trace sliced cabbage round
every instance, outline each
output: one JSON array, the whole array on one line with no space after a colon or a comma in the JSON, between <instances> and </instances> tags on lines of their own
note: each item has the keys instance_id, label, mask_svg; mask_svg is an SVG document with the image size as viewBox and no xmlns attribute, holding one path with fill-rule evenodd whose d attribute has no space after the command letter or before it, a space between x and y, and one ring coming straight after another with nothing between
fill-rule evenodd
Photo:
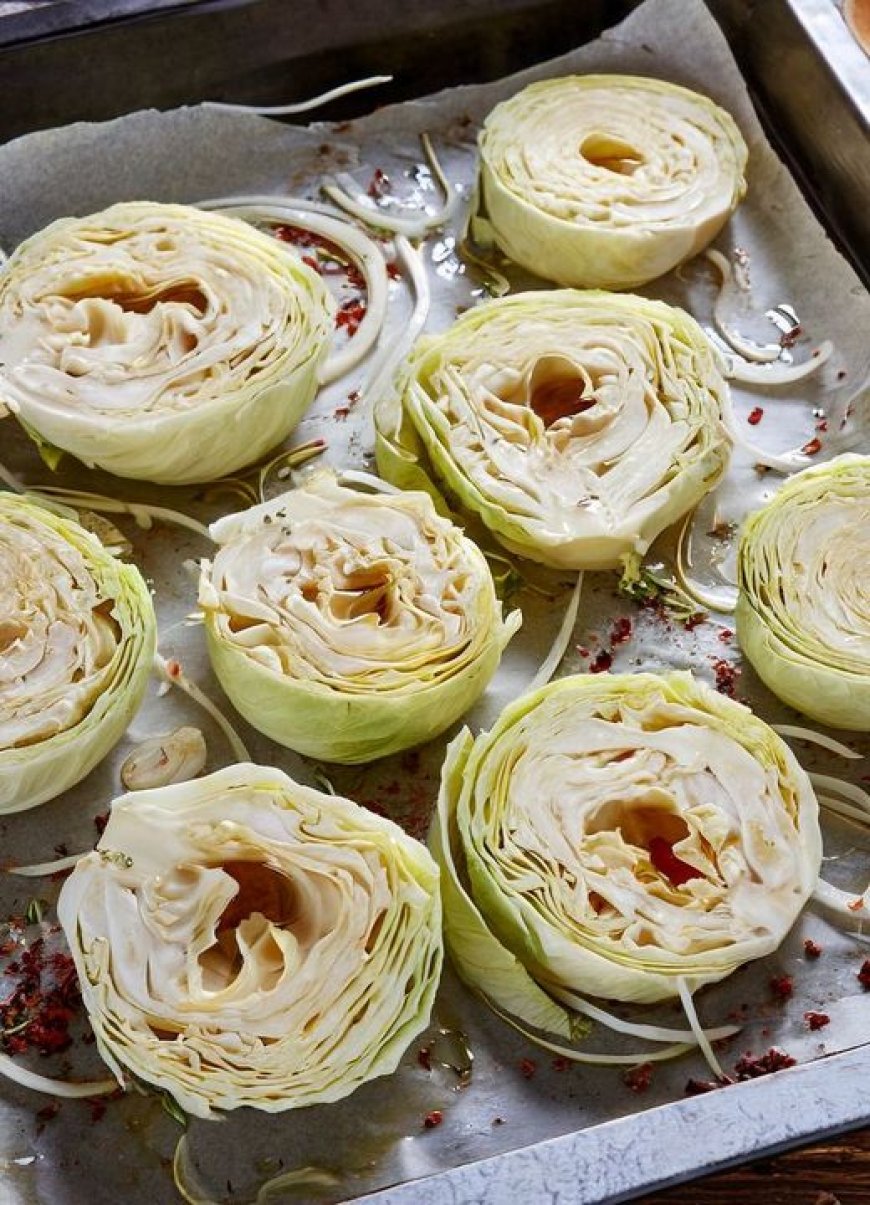
<instances>
[{"instance_id":1,"label":"sliced cabbage round","mask_svg":"<svg viewBox=\"0 0 870 1205\"><path fill-rule=\"evenodd\" d=\"M23 243L8 261L0 281L0 398L37 442L124 477L171 483L210 481L258 459L290 433L315 395L317 368L329 349L334 305L320 277L278 240L236 219L183 206L130 201L86 217L58 220Z\"/></svg>"},{"instance_id":2,"label":"sliced cabbage round","mask_svg":"<svg viewBox=\"0 0 870 1205\"><path fill-rule=\"evenodd\" d=\"M683 672L666 676L601 674L564 678L509 705L491 731L472 739L467 731L455 740L444 770L438 818L429 842L445 880L445 941L461 975L503 1011L535 1027L571 1037L571 1005L588 994L628 1002L652 1002L678 996L682 981L693 991L778 948L814 888L822 858L817 802L808 778L784 742L746 707L723 697Z\"/></svg>"},{"instance_id":3,"label":"sliced cabbage round","mask_svg":"<svg viewBox=\"0 0 870 1205\"><path fill-rule=\"evenodd\" d=\"M705 96L659 79L616 75L588 75L537 81L493 109L480 136L480 202L496 243L511 259L539 276L566 285L623 289L644 285L702 250L716 236L745 194L746 145L731 116Z\"/></svg>"},{"instance_id":4,"label":"sliced cabbage round","mask_svg":"<svg viewBox=\"0 0 870 1205\"><path fill-rule=\"evenodd\" d=\"M203 562L199 594L212 664L222 686L240 713L259 731L299 752L332 762L361 763L429 740L449 727L478 699L498 666L502 650L520 623L519 611L504 620L486 559L458 527L437 515L428 496L416 493L368 495L340 485L326 472L283 496L218 521L211 529L219 548L212 562Z\"/></svg>"},{"instance_id":5,"label":"sliced cabbage round","mask_svg":"<svg viewBox=\"0 0 870 1205\"><path fill-rule=\"evenodd\" d=\"M82 779L117 744L141 703L150 674L156 642L156 621L148 588L136 566L120 562L68 512L8 493L0 493L0 814L23 810L52 799Z\"/></svg>"},{"instance_id":6,"label":"sliced cabbage round","mask_svg":"<svg viewBox=\"0 0 870 1205\"><path fill-rule=\"evenodd\" d=\"M870 732L870 457L847 454L800 472L785 483L764 508L749 516L743 528L738 551L738 598L735 621L740 646L765 684L781 699L822 724Z\"/></svg>"},{"instance_id":7,"label":"sliced cabbage round","mask_svg":"<svg viewBox=\"0 0 870 1205\"><path fill-rule=\"evenodd\" d=\"M97 850L81 859L62 889L57 909L79 973L83 999L103 1058L121 1083L126 1072L170 1094L185 1111L200 1117L246 1105L272 1112L339 1100L367 1081L394 1071L404 1050L428 1022L442 962L441 911L437 869L425 848L395 825L348 800L299 785L278 770L241 763L188 783L125 795L115 800Z\"/></svg>"},{"instance_id":8,"label":"sliced cabbage round","mask_svg":"<svg viewBox=\"0 0 870 1205\"><path fill-rule=\"evenodd\" d=\"M532 560L573 570L616 568L624 555L644 551L660 532L697 504L722 476L729 461L730 441L720 413L728 392L702 330L683 310L638 296L567 290L519 294L490 302L463 314L446 333L420 339L399 378L400 394L384 395L375 410L377 464L382 475L400 487L436 490L436 481L461 510L473 512L506 548Z\"/></svg>"}]
</instances>

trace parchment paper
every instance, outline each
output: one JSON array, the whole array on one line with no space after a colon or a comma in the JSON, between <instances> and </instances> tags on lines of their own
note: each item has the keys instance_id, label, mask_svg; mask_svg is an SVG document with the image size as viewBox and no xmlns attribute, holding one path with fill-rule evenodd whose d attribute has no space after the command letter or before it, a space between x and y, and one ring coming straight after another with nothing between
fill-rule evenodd
<instances>
[{"instance_id":1,"label":"parchment paper","mask_svg":"<svg viewBox=\"0 0 870 1205\"><path fill-rule=\"evenodd\" d=\"M350 168L364 186L379 166L409 203L437 201L422 163L418 134L428 130L448 174L467 200L475 174L475 128L493 105L535 78L590 70L650 74L698 88L731 110L750 146L749 195L716 244L728 254L738 245L749 254L754 301L738 324L748 336L772 337L763 310L785 300L796 306L806 334L794 351L802 359L825 337L834 340L835 354L817 375L789 389L733 392L741 424L752 406L764 406L764 421L745 431L770 450L800 446L812 437L823 410L830 424L819 459L866 439L870 301L765 140L729 49L700 0L649 0L623 24L577 52L496 83L459 89L384 109L348 125L299 128L204 107L134 114L112 122L36 133L0 148L0 244L7 249L59 215L87 213L124 198L190 202L235 193L316 195L323 174ZM267 1178L295 1167L314 1166L327 1174L322 1188L300 1188L295 1200L342 1199L679 1098L689 1076L706 1076L703 1064L690 1057L656 1071L648 1091L635 1096L612 1069L550 1067L550 1059L486 1013L447 973L435 1024L468 1032L476 1058L471 1086L460 1090L454 1073L420 1067L412 1048L397 1076L368 1085L343 1104L275 1117L236 1114L223 1124L194 1123L189 1130L190 1149L210 1200L249 1201ZM0 1198L4 1203L106 1201L156 1205L177 1200L167 1167L180 1131L153 1097L127 1096L93 1126L87 1106L70 1101L41 1133L33 1114L45 1102L4 1083L0 1088ZM721 1057L730 1066L742 1051L779 1044L802 1060L862 1042L868 1031L870 1004L854 977L863 949L809 911L776 957L741 972L700 998L705 1021L718 1024L737 1009L747 1028ZM714 617L692 631L668 626L615 594L615 577L587 574L578 626L560 673L581 671L608 641L614 618L628 615L633 639L613 648L613 669L689 668L712 682L720 658L740 663L727 620ZM153 692L115 756L62 799L0 824L2 858L42 861L60 841L77 850L94 844L93 818L117 792L119 762L141 738L190 722L204 728L214 769L230 758L225 741L203 714L174 693L163 699ZM122 521L134 544L134 557L155 585L164 656L176 656L215 699L225 702L208 669L200 631L184 623L195 604L195 579L183 562L208 552L194 537L162 526L145 533ZM425 830L445 743L439 740L419 752L365 769L328 769L337 790L393 816L419 835ZM546 582L549 594L520 593L525 622L485 700L468 719L481 727L527 685L559 626L567 595L555 579ZM0 460L31 484L55 482L168 505L211 519L227 506L206 505L194 490L157 490L87 472L67 460L53 479L12 419L0 424ZM356 409L343 421L334 414L361 379L364 367L321 395L291 441L326 435L326 462L359 468L371 465L371 415ZM435 297L427 329L442 329L483 291L455 256L456 225L423 246ZM753 458L737 450L729 474L704 513L733 522L771 495L778 478L754 471ZM710 268L698 260L643 291L682 306L709 325L716 281ZM853 828L827 826L828 875L859 889L867 880L867 840ZM313 767L237 722L254 756L311 782ZM767 720L794 719L743 665L738 691ZM49 898L57 886L0 882L0 917L20 910L34 893ZM76 1078L99 1072L93 1048L77 1043L67 1061ZM400 331L411 306L406 284L393 283L390 330ZM772 1001L769 979L785 972L795 975L796 997L785 1004ZM832 1025L809 1038L801 1017L808 1008L829 1011ZM695 555L702 566L727 558L727 549L703 540ZM802 958L802 941L810 935L826 947L818 967ZM843 774L836 759L799 750L803 762ZM443 1125L425 1131L422 1119L431 1108L444 1110ZM697 1166L715 1154L716 1135L707 1135ZM675 1022L669 1008L643 1016ZM839 424L850 402L854 413L841 432ZM63 1067L40 1063L40 1071L63 1074ZM531 1076L524 1074L522 1059L534 1060Z\"/></svg>"}]
</instances>

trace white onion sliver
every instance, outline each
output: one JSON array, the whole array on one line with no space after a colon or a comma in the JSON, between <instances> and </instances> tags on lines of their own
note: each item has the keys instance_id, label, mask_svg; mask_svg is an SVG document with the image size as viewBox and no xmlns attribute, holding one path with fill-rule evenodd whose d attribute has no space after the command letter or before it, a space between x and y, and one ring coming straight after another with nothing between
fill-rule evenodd
<instances>
[{"instance_id":1,"label":"white onion sliver","mask_svg":"<svg viewBox=\"0 0 870 1205\"><path fill-rule=\"evenodd\" d=\"M567 651L577 618L584 574L582 570L578 575L559 630L547 655L529 685L529 691L535 691L549 682L558 668Z\"/></svg>"},{"instance_id":2,"label":"white onion sliver","mask_svg":"<svg viewBox=\"0 0 870 1205\"><path fill-rule=\"evenodd\" d=\"M411 316L398 335L378 349L369 368L368 374L359 391L361 400L378 402L381 391L389 386L399 364L425 325L429 312L431 297L427 272L423 259L404 236L398 235L395 242L397 258L410 279L415 299Z\"/></svg>"},{"instance_id":3,"label":"white onion sliver","mask_svg":"<svg viewBox=\"0 0 870 1205\"><path fill-rule=\"evenodd\" d=\"M117 1080L81 1081L68 1081L53 1079L37 1074L18 1064L9 1056L0 1052L0 1074L23 1087L58 1097L70 1099L79 1099L114 1093L121 1086Z\"/></svg>"},{"instance_id":4,"label":"white onion sliver","mask_svg":"<svg viewBox=\"0 0 870 1205\"><path fill-rule=\"evenodd\" d=\"M763 345L742 336L730 326L723 312L726 306L733 305L737 295L745 290L741 289L735 279L730 262L727 257L717 250L710 248L703 254L717 268L721 279L719 291L714 306L714 319L720 335L736 352L750 360L760 363L769 363L779 359L783 350L781 343Z\"/></svg>"},{"instance_id":5,"label":"white onion sliver","mask_svg":"<svg viewBox=\"0 0 870 1205\"><path fill-rule=\"evenodd\" d=\"M323 93L304 101L275 106L259 106L237 103L209 101L202 102L205 108L228 112L244 112L256 115L273 117L291 115L310 111L342 97L368 88L391 82L395 78L391 75L376 75L339 85Z\"/></svg>"},{"instance_id":6,"label":"white onion sliver","mask_svg":"<svg viewBox=\"0 0 870 1205\"><path fill-rule=\"evenodd\" d=\"M779 724L771 724L772 729L782 736L807 741L826 749L846 759L861 760L864 756L844 744L820 732L802 726Z\"/></svg>"},{"instance_id":7,"label":"white onion sliver","mask_svg":"<svg viewBox=\"0 0 870 1205\"><path fill-rule=\"evenodd\" d=\"M549 1041L522 1025L517 1020L494 1005L490 998L483 996L487 1006L501 1019L533 1043L553 1053L581 1064L602 1065L621 1065L632 1066L648 1062L665 1061L679 1056L692 1050L694 1044L677 1043L658 1050L615 1055L582 1053L573 1048Z\"/></svg>"},{"instance_id":8,"label":"white onion sliver","mask_svg":"<svg viewBox=\"0 0 870 1205\"><path fill-rule=\"evenodd\" d=\"M9 866L5 868L7 873L23 877L45 877L73 869L79 860L92 851L88 850L80 853L71 855L49 862L26 865Z\"/></svg>"},{"instance_id":9,"label":"white onion sliver","mask_svg":"<svg viewBox=\"0 0 870 1205\"><path fill-rule=\"evenodd\" d=\"M178 687L204 709L218 724L225 735L237 760L241 762L249 762L251 759L246 747L229 720L198 686L184 674L179 664L175 662L178 672L170 672L168 661L157 652L154 661L155 671L167 685Z\"/></svg>"},{"instance_id":10,"label":"white onion sliver","mask_svg":"<svg viewBox=\"0 0 870 1205\"><path fill-rule=\"evenodd\" d=\"M684 977L680 976L676 980L682 1005L688 1021L698 1045L714 1075L722 1081L728 1080L712 1049L709 1039L699 1020L692 998L692 994Z\"/></svg>"},{"instance_id":11,"label":"white onion sliver","mask_svg":"<svg viewBox=\"0 0 870 1205\"><path fill-rule=\"evenodd\" d=\"M402 215L380 208L361 192L354 178L346 173L341 173L323 185L323 191L335 204L366 224L414 239L423 239L431 231L444 225L453 215L458 205L458 195L448 180L435 153L428 135L424 132L421 136L421 142L433 176L444 193L443 203L434 214L422 210L414 217Z\"/></svg>"},{"instance_id":12,"label":"white onion sliver","mask_svg":"<svg viewBox=\"0 0 870 1205\"><path fill-rule=\"evenodd\" d=\"M570 991L556 988L548 983L547 989L553 996L573 1009L617 1032L656 1042L678 1042L682 1044L695 1044L696 1040L693 1030L683 1030L648 1024L630 1022L593 1004L584 998ZM705 1031L709 1041L718 1041L740 1032L740 1026L728 1025Z\"/></svg>"}]
</instances>

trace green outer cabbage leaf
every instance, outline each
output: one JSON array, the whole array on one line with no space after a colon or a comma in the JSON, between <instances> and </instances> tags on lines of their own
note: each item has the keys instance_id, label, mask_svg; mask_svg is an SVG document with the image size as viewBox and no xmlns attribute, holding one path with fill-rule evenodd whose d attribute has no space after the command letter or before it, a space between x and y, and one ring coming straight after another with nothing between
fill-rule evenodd
<instances>
[{"instance_id":1,"label":"green outer cabbage leaf","mask_svg":"<svg viewBox=\"0 0 870 1205\"><path fill-rule=\"evenodd\" d=\"M496 242L510 258L541 277L565 285L619 289L639 287L700 252L716 236L745 194L746 145L732 117L703 95L661 80L620 75L590 75L538 81L496 107L489 115L479 138L481 203Z\"/></svg>"},{"instance_id":2,"label":"green outer cabbage leaf","mask_svg":"<svg viewBox=\"0 0 870 1205\"><path fill-rule=\"evenodd\" d=\"M814 888L822 856L817 801L807 777L783 741L745 707L723 697L683 672L665 676L600 674L564 678L510 704L490 732L457 742L445 766L438 822L429 843L443 865L446 945L464 977L530 1023L564 1033L565 1018L536 1022L529 984L546 991L648 1003L677 996L682 979L697 989L776 949ZM675 859L698 872L681 883L673 882L650 846L655 837L665 840ZM510 1003L511 955L516 961L514 1003Z\"/></svg>"},{"instance_id":3,"label":"green outer cabbage leaf","mask_svg":"<svg viewBox=\"0 0 870 1205\"><path fill-rule=\"evenodd\" d=\"M870 457L846 454L798 473L785 483L763 508L749 516L742 529L738 552L738 600L736 610L736 629L741 648L761 678L778 697L823 725L870 732L870 591L867 584L870 559Z\"/></svg>"},{"instance_id":4,"label":"green outer cabbage leaf","mask_svg":"<svg viewBox=\"0 0 870 1205\"><path fill-rule=\"evenodd\" d=\"M505 645L521 623L519 611L504 619L486 559L460 529L436 514L427 495L416 493L367 495L340 485L328 474L320 474L297 489L212 525L219 548L212 562L203 562L199 596L213 669L234 706L255 728L282 744L311 757L342 763L366 762L429 740L450 726L476 702L496 670Z\"/></svg>"},{"instance_id":5,"label":"green outer cabbage leaf","mask_svg":"<svg viewBox=\"0 0 870 1205\"><path fill-rule=\"evenodd\" d=\"M45 452L67 451L90 467L97 466L123 477L176 484L212 480L256 461L288 435L315 396L318 369L332 341L334 304L322 280L286 245L242 221L184 206L126 201L94 215L57 221L19 245L0 278L0 398Z\"/></svg>"},{"instance_id":6,"label":"green outer cabbage leaf","mask_svg":"<svg viewBox=\"0 0 870 1205\"><path fill-rule=\"evenodd\" d=\"M0 814L24 810L54 798L84 778L118 742L137 711L146 690L156 646L156 621L148 587L135 565L121 563L64 508L48 507L30 498L0 492Z\"/></svg>"},{"instance_id":7,"label":"green outer cabbage leaf","mask_svg":"<svg viewBox=\"0 0 870 1205\"><path fill-rule=\"evenodd\" d=\"M377 464L381 475L401 488L425 488L443 514L449 505L477 517L504 547L526 558L565 570L616 568L627 554L645 552L657 535L696 505L724 474L730 455L730 440L720 414L728 392L703 332L687 313L663 303L632 295L563 290L520 294L486 303L462 315L446 332L419 340L399 375L397 393L386 393L375 406ZM559 401L567 398L569 411L573 391L575 413L558 412Z\"/></svg>"},{"instance_id":8,"label":"green outer cabbage leaf","mask_svg":"<svg viewBox=\"0 0 870 1205\"><path fill-rule=\"evenodd\" d=\"M278 770L241 763L187 783L125 795L115 800L97 849L81 859L62 889L57 909L79 973L83 998L103 1058L121 1083L126 1072L170 1094L185 1111L201 1118L245 1105L272 1113L342 1099L368 1080L392 1073L410 1042L427 1025L443 962L439 872L425 848L395 825L348 800L303 787Z\"/></svg>"}]
</instances>

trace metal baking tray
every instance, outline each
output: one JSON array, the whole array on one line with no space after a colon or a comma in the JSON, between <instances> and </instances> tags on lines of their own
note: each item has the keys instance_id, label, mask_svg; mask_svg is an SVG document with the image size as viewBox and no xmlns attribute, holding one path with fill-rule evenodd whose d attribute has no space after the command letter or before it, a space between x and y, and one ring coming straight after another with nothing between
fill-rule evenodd
<instances>
[{"instance_id":1,"label":"metal baking tray","mask_svg":"<svg viewBox=\"0 0 870 1205\"><path fill-rule=\"evenodd\" d=\"M663 1184L857 1124L870 1116L864 1089L870 1066L870 1001L854 977L867 948L809 910L776 956L744 969L699 998L701 1014L709 1024L739 1013L746 1028L720 1056L730 1068L743 1051L785 1048L801 1065L776 1075L686 1099L683 1090L689 1077L707 1078L703 1063L691 1057L660 1067L643 1093L633 1092L616 1070L562 1066L506 1028L446 973L430 1032L413 1046L395 1077L374 1082L335 1106L275 1117L242 1113L218 1124L192 1123L189 1142L207 1200L249 1202L268 1178L300 1166L319 1169L321 1178L280 1199L463 1202L614 1202ZM474 121L522 82L510 80L383 110L360 121L302 129L196 109L40 133L0 149L0 243L8 246L62 212L85 212L122 197L191 200L236 191L315 190L321 173L340 162L364 179L381 166L418 201L426 197L416 133L430 131L452 180L471 189ZM780 447L800 444L814 428L816 409L836 410L870 369L866 336L870 305L854 274L827 243L786 172L765 147L748 99L715 25L700 5L683 0L655 0L597 46L535 69L542 76L595 65L660 74L710 91L733 111L752 142L752 192L717 245L749 249L758 297L796 302L810 339L833 336L838 351L828 370L785 399L766 397L763 436ZM45 1102L4 1084L0 1089L0 1203L69 1205L86 1200L162 1205L178 1200L167 1168L180 1131L155 1098L128 1095L95 1121L86 1103L66 1102L55 1119L42 1125L34 1114ZM117 764L142 737L190 722L206 731L212 769L228 758L220 732L183 698L154 691L115 756L63 799L0 823L2 859L41 861L58 841L83 850L95 840L93 818L118 791ZM631 616L634 638L614 648L614 669L690 668L710 679L717 659L738 657L716 618L692 631L665 625L615 595L612 576L588 575L574 645L606 641L616 616ZM199 632L185 624L196 592L185 560L207 551L170 527L141 532L125 522L137 561L156 586L164 655L175 655L214 698L221 695L209 672ZM328 769L337 789L423 833L434 796L444 743L364 769ZM564 592L522 595L526 628L471 723L483 727L532 675L561 620ZM344 381L321 396L294 438L326 434L328 462L369 466L370 434L365 414L335 415L353 384ZM429 329L441 329L476 293L445 232L425 247L435 298ZM849 825L826 823L826 873L844 886L866 883L870 838ZM150 489L62 465L60 482L175 506L209 519L218 512L193 492ZM774 483L739 454L709 513L729 517L773 492ZM709 316L713 278L696 266L654 283L649 293ZM466 1033L476 1060L469 1084L448 1067L421 1065L416 1054L442 1031ZM0 460L33 484L50 480L30 444L10 422L0 423ZM311 782L314 767L238 724L255 757ZM0 881L0 917L21 910L32 895L50 898L57 885ZM743 666L740 691L768 721L794 719ZM78 1042L67 1057L77 1078L100 1073L93 1047ZM770 979L783 973L795 976L795 997L784 1003L771 994ZM832 1024L820 1034L808 1034L802 1015L808 1008L826 1011ZM829 756L800 749L803 763L839 773ZM395 286L393 323L401 324L409 299ZM825 947L817 963L802 956L806 936ZM586 664L575 646L560 672L578 671ZM443 1124L427 1131L422 1120L434 1108L444 1112ZM739 413L758 400L735 391ZM643 1015L673 1022L667 1006ZM41 1071L63 1075L63 1066L47 1061Z\"/></svg>"}]
</instances>

